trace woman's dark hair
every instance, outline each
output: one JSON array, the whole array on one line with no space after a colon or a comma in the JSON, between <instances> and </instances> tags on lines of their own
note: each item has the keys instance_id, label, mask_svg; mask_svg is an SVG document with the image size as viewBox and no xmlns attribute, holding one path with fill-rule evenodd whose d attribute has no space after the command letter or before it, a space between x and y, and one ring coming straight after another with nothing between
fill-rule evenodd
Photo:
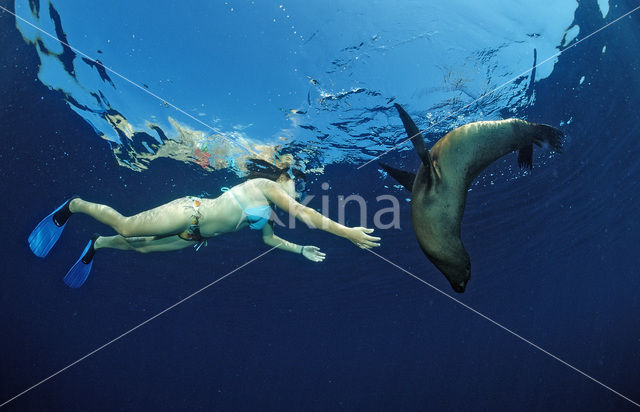
<instances>
[{"instance_id":1,"label":"woman's dark hair","mask_svg":"<svg viewBox=\"0 0 640 412\"><path fill-rule=\"evenodd\" d=\"M284 174L288 174L290 171L294 178L306 180L306 174L299 169L294 167L289 167L281 168L265 160L256 158L252 158L247 161L246 167L249 173L246 177L247 180L257 178L264 178L275 181Z\"/></svg>"}]
</instances>

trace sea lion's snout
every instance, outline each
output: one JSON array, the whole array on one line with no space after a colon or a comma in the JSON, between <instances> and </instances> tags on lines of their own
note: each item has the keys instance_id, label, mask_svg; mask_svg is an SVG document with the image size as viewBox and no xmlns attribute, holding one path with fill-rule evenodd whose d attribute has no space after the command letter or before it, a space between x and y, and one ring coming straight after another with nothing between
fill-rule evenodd
<instances>
[{"instance_id":1,"label":"sea lion's snout","mask_svg":"<svg viewBox=\"0 0 640 412\"><path fill-rule=\"evenodd\" d=\"M464 293L466 288L466 283L467 285L468 280L464 280L466 281L461 281L457 283L453 282L450 282L450 283L454 290L458 293Z\"/></svg>"},{"instance_id":2,"label":"sea lion's snout","mask_svg":"<svg viewBox=\"0 0 640 412\"><path fill-rule=\"evenodd\" d=\"M466 257L466 266L464 270L464 275L463 279L458 282L457 286L454 286L454 290L459 293L463 293L465 291L466 287L467 284L470 279L471 275L471 269L469 259L467 254Z\"/></svg>"},{"instance_id":3,"label":"sea lion's snout","mask_svg":"<svg viewBox=\"0 0 640 412\"><path fill-rule=\"evenodd\" d=\"M439 259L435 255L431 255L425 252L428 257L444 275L450 283L453 289L458 293L463 293L470 278L471 267L469 257L465 250L458 255L451 258Z\"/></svg>"},{"instance_id":4,"label":"sea lion's snout","mask_svg":"<svg viewBox=\"0 0 640 412\"><path fill-rule=\"evenodd\" d=\"M464 265L456 265L452 268L450 267L448 272L443 272L449 281L452 287L457 293L461 293L465 292L466 286L470 278L470 263L467 256L465 256Z\"/></svg>"}]
</instances>

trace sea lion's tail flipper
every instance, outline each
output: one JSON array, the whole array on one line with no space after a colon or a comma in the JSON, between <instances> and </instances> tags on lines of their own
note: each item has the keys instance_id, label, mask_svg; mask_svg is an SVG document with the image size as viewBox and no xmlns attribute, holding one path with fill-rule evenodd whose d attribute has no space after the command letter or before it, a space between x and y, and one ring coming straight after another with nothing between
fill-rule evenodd
<instances>
[{"instance_id":1,"label":"sea lion's tail flipper","mask_svg":"<svg viewBox=\"0 0 640 412\"><path fill-rule=\"evenodd\" d=\"M529 144L520 148L518 154L518 167L526 167L532 169L533 162L532 164L533 144Z\"/></svg>"},{"instance_id":2,"label":"sea lion's tail flipper","mask_svg":"<svg viewBox=\"0 0 640 412\"><path fill-rule=\"evenodd\" d=\"M538 146L549 145L552 149L558 153L562 153L562 140L564 136L563 132L551 126L540 124L534 124L534 134L535 132L534 143ZM533 143L520 147L518 154L518 165L521 167L526 167L532 170L532 165Z\"/></svg>"},{"instance_id":3,"label":"sea lion's tail flipper","mask_svg":"<svg viewBox=\"0 0 640 412\"><path fill-rule=\"evenodd\" d=\"M413 187L414 180L416 175L413 173L394 168L381 162L378 163L382 168L384 170L396 180L404 187L411 192Z\"/></svg>"},{"instance_id":4,"label":"sea lion's tail flipper","mask_svg":"<svg viewBox=\"0 0 640 412\"><path fill-rule=\"evenodd\" d=\"M548 125L542 124L536 124L536 138L534 142L539 146L544 144L548 144L551 148L553 150L558 153L562 153L562 142L564 137L564 133L560 130Z\"/></svg>"}]
</instances>

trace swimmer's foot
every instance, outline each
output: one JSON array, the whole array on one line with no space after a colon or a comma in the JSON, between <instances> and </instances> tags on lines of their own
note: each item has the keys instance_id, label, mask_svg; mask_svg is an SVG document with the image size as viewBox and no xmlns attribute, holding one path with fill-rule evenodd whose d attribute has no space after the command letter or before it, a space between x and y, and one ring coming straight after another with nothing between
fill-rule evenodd
<instances>
[{"instance_id":1,"label":"swimmer's foot","mask_svg":"<svg viewBox=\"0 0 640 412\"><path fill-rule=\"evenodd\" d=\"M89 275L92 267L94 254L96 253L95 244L100 235L94 234L78 260L68 272L63 279L68 286L72 288L78 288L85 282Z\"/></svg>"},{"instance_id":2,"label":"swimmer's foot","mask_svg":"<svg viewBox=\"0 0 640 412\"><path fill-rule=\"evenodd\" d=\"M66 201L40 222L28 237L28 242L31 249L36 256L41 257L45 257L56 243L60 236L68 220L72 213L69 208L69 203L79 196L73 196Z\"/></svg>"}]
</instances>

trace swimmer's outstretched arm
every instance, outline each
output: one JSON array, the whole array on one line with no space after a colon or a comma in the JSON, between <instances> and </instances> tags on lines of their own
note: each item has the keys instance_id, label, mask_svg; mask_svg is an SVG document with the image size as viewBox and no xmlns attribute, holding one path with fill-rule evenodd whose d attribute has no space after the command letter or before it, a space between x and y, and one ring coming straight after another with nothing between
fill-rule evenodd
<instances>
[{"instance_id":1,"label":"swimmer's outstretched arm","mask_svg":"<svg viewBox=\"0 0 640 412\"><path fill-rule=\"evenodd\" d=\"M289 252L302 254L306 258L315 262L322 262L325 258L325 254L321 252L319 248L315 246L305 245L306 246L296 244L283 239L274 234L272 225L273 225L272 221L263 227L262 232L262 236L264 243L270 246L274 246L281 250L287 251Z\"/></svg>"},{"instance_id":2,"label":"swimmer's outstretched arm","mask_svg":"<svg viewBox=\"0 0 640 412\"><path fill-rule=\"evenodd\" d=\"M264 188L264 192L269 201L273 202L276 206L287 212L311 227L319 228L335 235L346 238L358 246L366 249L379 246L380 237L371 236L373 229L361 227L346 227L324 216L315 210L299 203L292 198L277 184L273 182L268 182Z\"/></svg>"}]
</instances>

